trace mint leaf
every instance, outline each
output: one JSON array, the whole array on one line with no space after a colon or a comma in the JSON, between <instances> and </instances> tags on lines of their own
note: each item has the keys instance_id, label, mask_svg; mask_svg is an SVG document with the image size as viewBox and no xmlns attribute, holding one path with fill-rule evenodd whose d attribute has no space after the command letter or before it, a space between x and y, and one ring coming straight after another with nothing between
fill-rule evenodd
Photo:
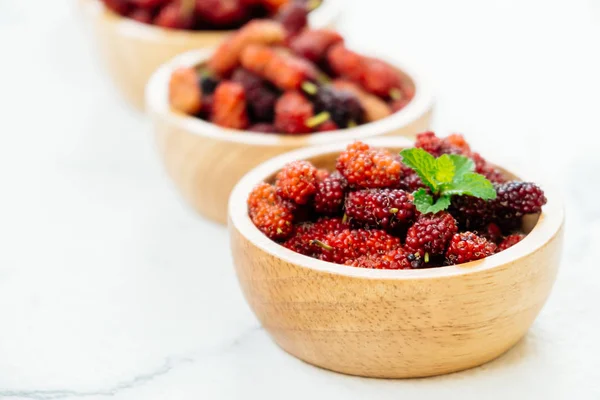
<instances>
[{"instance_id":1,"label":"mint leaf","mask_svg":"<svg viewBox=\"0 0 600 400\"><path fill-rule=\"evenodd\" d=\"M444 195L437 200L436 203L431 206L427 211L427 212L432 213L436 213L446 209L450 206L451 200L450 201L450 196L446 196Z\"/></svg>"},{"instance_id":2,"label":"mint leaf","mask_svg":"<svg viewBox=\"0 0 600 400\"><path fill-rule=\"evenodd\" d=\"M451 183L455 175L455 165L452 159L446 153L436 159L436 170L435 179L441 183Z\"/></svg>"},{"instance_id":3,"label":"mint leaf","mask_svg":"<svg viewBox=\"0 0 600 400\"><path fill-rule=\"evenodd\" d=\"M458 180L462 178L462 176L468 172L471 172L475 170L475 164L473 160L467 157L453 154L448 156L454 164L455 170L454 180Z\"/></svg>"},{"instance_id":4,"label":"mint leaf","mask_svg":"<svg viewBox=\"0 0 600 400\"><path fill-rule=\"evenodd\" d=\"M421 188L416 192L414 194L414 198L413 202L418 211L425 214L430 213L436 213L440 211L444 210L448 208L450 204L450 196L443 196L438 199L434 204L433 201L433 197L427 193L425 189Z\"/></svg>"},{"instance_id":5,"label":"mint leaf","mask_svg":"<svg viewBox=\"0 0 600 400\"><path fill-rule=\"evenodd\" d=\"M413 194L414 200L413 198L413 202L415 206L420 212L425 212L421 210L428 209L433 204L433 200L432 196L427 193L425 189L422 188Z\"/></svg>"},{"instance_id":6,"label":"mint leaf","mask_svg":"<svg viewBox=\"0 0 600 400\"><path fill-rule=\"evenodd\" d=\"M492 183L482 175L472 172L467 172L458 179L444 186L442 194L447 196L454 195L468 195L480 198L486 200L496 199L496 191Z\"/></svg>"},{"instance_id":7,"label":"mint leaf","mask_svg":"<svg viewBox=\"0 0 600 400\"><path fill-rule=\"evenodd\" d=\"M403 149L400 153L403 159L403 163L415 171L424 183L428 185L433 191L437 191L438 187L438 184L435 178L437 167L436 159L430 154L424 150L419 148Z\"/></svg>"},{"instance_id":8,"label":"mint leaf","mask_svg":"<svg viewBox=\"0 0 600 400\"><path fill-rule=\"evenodd\" d=\"M458 195L468 195L480 198L484 200L496 199L496 192L492 183L483 176L474 172L475 164L473 160L461 155L442 155L436 158L424 150L419 148L404 149L401 153L403 163L414 170L425 184L432 190L430 195L423 187L413 194L415 207L422 213L435 213L447 209L451 202L451 196Z\"/></svg>"}]
</instances>

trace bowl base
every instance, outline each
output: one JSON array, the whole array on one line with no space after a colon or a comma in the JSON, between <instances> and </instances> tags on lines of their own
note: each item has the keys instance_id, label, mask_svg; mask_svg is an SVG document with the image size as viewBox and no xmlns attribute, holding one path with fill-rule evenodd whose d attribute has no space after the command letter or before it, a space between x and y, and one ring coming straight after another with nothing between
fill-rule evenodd
<instances>
[{"instance_id":1,"label":"bowl base","mask_svg":"<svg viewBox=\"0 0 600 400\"><path fill-rule=\"evenodd\" d=\"M493 361L499 358L508 352L520 342L527 333L526 331L525 334L498 351L467 360L456 361L453 365L442 366L438 365L433 365L428 369L415 369L403 367L395 368L391 367L374 370L355 366L350 367L338 365L337 363L317 362L306 357L301 354L295 354L284 347L273 338L273 341L277 346L288 354L312 366L329 371L346 375L368 378L383 379L412 379L432 377L460 372L478 367Z\"/></svg>"}]
</instances>

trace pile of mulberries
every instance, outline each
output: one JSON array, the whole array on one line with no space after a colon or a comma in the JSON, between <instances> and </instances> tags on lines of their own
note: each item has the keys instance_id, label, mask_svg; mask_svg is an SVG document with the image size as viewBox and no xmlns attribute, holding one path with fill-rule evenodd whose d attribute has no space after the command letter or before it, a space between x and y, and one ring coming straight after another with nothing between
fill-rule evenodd
<instances>
[{"instance_id":1,"label":"pile of mulberries","mask_svg":"<svg viewBox=\"0 0 600 400\"><path fill-rule=\"evenodd\" d=\"M415 86L411 80L391 65L379 59L365 56L348 49L339 33L329 29L312 29L307 27L308 2L300 0L278 1L281 5L273 19L254 19L228 37L216 50L206 64L195 67L182 67L173 72L169 86L169 100L173 110L203 119L229 129L296 135L315 133L349 128L384 118L404 108L415 96Z\"/></svg>"},{"instance_id":2,"label":"pile of mulberries","mask_svg":"<svg viewBox=\"0 0 600 400\"><path fill-rule=\"evenodd\" d=\"M453 196L447 209L434 213L420 213L414 203L414 193L424 186L412 170L403 164L400 157L385 149L375 149L362 142L355 142L339 155L336 164L337 170L329 172L307 161L293 161L277 173L273 183L259 183L248 197L249 216L256 226L268 237L295 252L325 261L361 268L384 269L418 269L460 264L485 258L515 245L526 237L521 230L523 215L540 213L547 200L541 188L534 183L508 180L500 170L473 151L462 136L455 134L442 139L429 132L417 136L416 146L437 157L446 154L456 154L471 158L477 172L487 177L492 182L497 194L494 199L486 200L469 196Z\"/></svg>"},{"instance_id":3,"label":"pile of mulberries","mask_svg":"<svg viewBox=\"0 0 600 400\"><path fill-rule=\"evenodd\" d=\"M139 22L169 29L188 30L216 30L235 29L255 18L271 18L276 17L281 19L291 26L303 26L306 22L306 8L314 9L321 5L321 1L293 0L101 0L110 11ZM303 10L298 13L295 8Z\"/></svg>"}]
</instances>

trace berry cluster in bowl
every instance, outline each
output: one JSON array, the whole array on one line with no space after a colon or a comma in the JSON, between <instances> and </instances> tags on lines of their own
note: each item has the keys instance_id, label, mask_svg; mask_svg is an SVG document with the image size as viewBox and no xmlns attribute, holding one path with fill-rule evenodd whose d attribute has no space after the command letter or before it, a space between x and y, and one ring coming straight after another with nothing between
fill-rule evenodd
<instances>
[{"instance_id":1,"label":"berry cluster in bowl","mask_svg":"<svg viewBox=\"0 0 600 400\"><path fill-rule=\"evenodd\" d=\"M108 8L116 13L142 23L150 24L165 28L185 30L212 30L237 29L250 20L257 18L268 18L276 16L284 7L297 6L304 9L313 10L321 4L321 0L101 0Z\"/></svg>"},{"instance_id":2,"label":"berry cluster in bowl","mask_svg":"<svg viewBox=\"0 0 600 400\"><path fill-rule=\"evenodd\" d=\"M472 150L462 135L454 134L442 139L430 131L417 136L415 147L396 154L384 149L377 149L356 141L337 157L335 171L320 170L308 161L294 161L284 166L275 176L274 183L262 182L254 188L247 199L248 213L254 225L268 237L295 252L325 261L357 267L376 269L409 269L437 267L460 264L485 258L515 245L525 237L522 227L524 215L540 213L546 201L545 193L535 183L511 180L500 170Z\"/></svg>"},{"instance_id":3,"label":"berry cluster in bowl","mask_svg":"<svg viewBox=\"0 0 600 400\"><path fill-rule=\"evenodd\" d=\"M207 120L224 128L294 135L345 129L384 118L405 107L415 95L415 87L411 79L391 65L379 59L361 55L347 48L341 35L330 29L311 29L306 26L306 8L290 7L284 9L277 20L254 20L230 36L214 53L207 63L196 67L183 67L174 71L169 81L169 101L173 110Z\"/></svg>"}]
</instances>

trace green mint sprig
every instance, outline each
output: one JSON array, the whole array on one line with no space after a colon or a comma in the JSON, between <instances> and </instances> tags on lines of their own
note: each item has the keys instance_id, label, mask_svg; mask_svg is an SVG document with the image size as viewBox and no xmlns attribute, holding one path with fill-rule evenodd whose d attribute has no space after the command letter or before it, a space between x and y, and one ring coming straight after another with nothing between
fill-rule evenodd
<instances>
[{"instance_id":1,"label":"green mint sprig","mask_svg":"<svg viewBox=\"0 0 600 400\"><path fill-rule=\"evenodd\" d=\"M482 175L475 173L475 164L470 158L459 155L451 155L445 154L437 158L420 148L413 148L400 151L404 164L414 170L425 184L431 189L431 195L423 187L414 193L414 203L418 211L422 213L435 213L447 209L450 205L452 195L468 195L487 200L496 199L496 192L492 183Z\"/></svg>"}]
</instances>

